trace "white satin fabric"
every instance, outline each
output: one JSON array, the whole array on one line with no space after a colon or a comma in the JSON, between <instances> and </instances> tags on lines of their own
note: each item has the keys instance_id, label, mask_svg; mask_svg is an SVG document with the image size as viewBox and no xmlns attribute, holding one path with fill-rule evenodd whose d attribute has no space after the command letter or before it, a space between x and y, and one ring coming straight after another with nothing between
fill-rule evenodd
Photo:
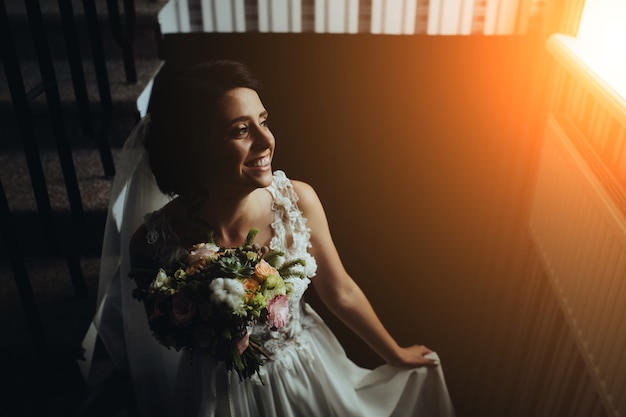
<instances>
[{"instance_id":1,"label":"white satin fabric","mask_svg":"<svg viewBox=\"0 0 626 417\"><path fill-rule=\"evenodd\" d=\"M128 277L128 259L127 252L130 236L142 222L145 214L152 212L168 202L158 190L148 167L141 140L149 122L144 118L127 141L112 195L103 252L97 312L85 341L85 347L93 346L94 335L99 334L119 369L129 371L134 381L138 405L143 416L228 417L336 416L343 417L400 417L419 416L452 417L454 413L441 367L408 369L384 365L373 370L361 368L348 359L340 344L324 322L302 298L315 272L315 261L308 253L309 231L297 206L297 197L288 178L280 171L275 172L273 184L267 189L273 195L275 219L272 225L275 234L269 246L285 251L285 258L303 257L307 259L306 279L296 279L290 301L292 313L287 326L276 333L262 326L255 326L252 332L273 355L261 369L265 385L257 378L240 381L235 373L226 371L223 365L206 354L170 351L156 343L150 333L142 305L131 298L132 281ZM85 364L85 373L89 374L89 359Z\"/></svg>"}]
</instances>

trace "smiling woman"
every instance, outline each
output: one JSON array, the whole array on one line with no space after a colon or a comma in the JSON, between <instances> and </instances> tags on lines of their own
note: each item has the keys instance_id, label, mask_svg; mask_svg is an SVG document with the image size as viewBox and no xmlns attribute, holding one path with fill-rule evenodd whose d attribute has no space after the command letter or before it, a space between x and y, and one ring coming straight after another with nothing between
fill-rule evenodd
<instances>
[{"instance_id":1,"label":"smiling woman","mask_svg":"<svg viewBox=\"0 0 626 417\"><path fill-rule=\"evenodd\" d=\"M231 181L238 183L242 186L263 187L269 186L272 180L271 163L274 151L274 137L268 126L268 113L265 109L256 91L249 88L237 88L227 92L219 99L217 115L212 137L210 142L208 166L211 173L213 188Z\"/></svg>"},{"instance_id":2,"label":"smiling woman","mask_svg":"<svg viewBox=\"0 0 626 417\"><path fill-rule=\"evenodd\" d=\"M115 178L128 192L122 216L111 216L121 223L121 253L129 246L130 257L122 255L117 277L121 281L122 317L103 314L97 326L106 346L124 346L116 362L131 373L140 412L147 416L304 416L337 415L345 416L420 415L451 417L454 413L437 354L423 345L400 346L382 324L366 297L343 266L332 239L322 204L311 186L303 182L288 179L284 172L272 170L275 141L267 123L268 116L250 72L242 65L224 60L197 65L168 81L156 96L150 111L129 140L124 152L131 154L147 131L146 144L150 167L162 192L174 198L158 209L140 203L153 188L141 162L133 165L126 176ZM333 333L303 297L310 283L326 306L386 362L372 371L350 361ZM101 283L101 311L106 311L116 279ZM143 301L144 312L132 299L125 278L129 274L137 285L131 295ZM125 335L117 338L106 330L124 325ZM147 214L141 226L136 225L137 213ZM137 173L145 181L135 183Z\"/></svg>"},{"instance_id":3,"label":"smiling woman","mask_svg":"<svg viewBox=\"0 0 626 417\"><path fill-rule=\"evenodd\" d=\"M210 147L213 142L208 140L213 134L222 138L234 133L226 130L234 128L230 124L236 121L228 119L229 115L222 112L218 114L217 109L223 109L220 101L228 99L224 96L227 91L237 88L248 89L259 101L258 106L263 107L256 93L260 86L245 67L232 65L226 62L219 62L210 66L201 64L181 75L175 69L171 75L166 73L158 79L158 83L155 87L149 110L151 116L152 124L146 143L150 159L150 167L154 171L159 187L165 194L189 196L206 187L212 156ZM259 117L264 108L254 118ZM244 109L232 109L236 112ZM179 79L174 84L173 79Z\"/></svg>"}]
</instances>

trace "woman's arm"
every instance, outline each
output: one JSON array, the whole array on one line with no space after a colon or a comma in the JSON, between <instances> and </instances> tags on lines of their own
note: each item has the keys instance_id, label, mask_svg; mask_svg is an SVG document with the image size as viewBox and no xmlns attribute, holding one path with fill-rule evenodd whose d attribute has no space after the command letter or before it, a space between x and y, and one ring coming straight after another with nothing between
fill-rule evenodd
<instances>
[{"instance_id":1,"label":"woman's arm","mask_svg":"<svg viewBox=\"0 0 626 417\"><path fill-rule=\"evenodd\" d=\"M401 366L412 366L437 365L434 361L423 356L433 352L424 346L418 345L407 347L400 347L387 331L376 314L363 292L346 271L340 259L331 236L323 206L313 188L304 182L293 181L294 188L299 197L298 206L307 220L307 225L311 230L311 253L316 259L318 266L317 273L312 282L320 298L329 309L333 313L361 338L390 365Z\"/></svg>"}]
</instances>

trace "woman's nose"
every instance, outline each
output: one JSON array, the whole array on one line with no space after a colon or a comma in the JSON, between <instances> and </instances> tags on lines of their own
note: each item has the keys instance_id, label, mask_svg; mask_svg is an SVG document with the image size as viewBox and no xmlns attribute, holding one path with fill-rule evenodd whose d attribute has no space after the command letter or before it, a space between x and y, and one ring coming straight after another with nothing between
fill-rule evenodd
<instances>
[{"instance_id":1,"label":"woman's nose","mask_svg":"<svg viewBox=\"0 0 626 417\"><path fill-rule=\"evenodd\" d=\"M269 128L262 126L257 126L254 133L254 142L256 146L263 147L267 147L273 144L274 140L274 137Z\"/></svg>"}]
</instances>

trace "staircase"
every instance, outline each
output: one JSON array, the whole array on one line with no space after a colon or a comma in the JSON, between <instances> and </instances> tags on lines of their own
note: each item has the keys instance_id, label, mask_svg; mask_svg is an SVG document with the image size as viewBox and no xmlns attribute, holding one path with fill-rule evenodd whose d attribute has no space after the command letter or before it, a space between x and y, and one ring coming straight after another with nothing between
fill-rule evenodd
<instances>
[{"instance_id":1,"label":"staircase","mask_svg":"<svg viewBox=\"0 0 626 417\"><path fill-rule=\"evenodd\" d=\"M87 295L77 290L72 281L67 255L75 235L71 233L76 222L71 210L45 97L39 96L30 102L30 116L40 155L42 169L50 201L57 241L51 245L45 234L32 186L22 140L10 93L4 66L0 66L0 178L11 214L10 221L1 226L6 237L10 226L17 233L17 246L24 257L25 275L32 289L34 306L25 311L16 282L16 276L5 246L0 249L0 347L4 390L0 390L0 414L5 416L56 415L123 416L132 414L131 391L124 378L103 367L102 382L95 387L86 387L75 362L81 355L81 342L94 311L102 236L112 177L103 164L97 142L104 135L109 145L113 163L117 161L124 141L137 119L136 100L161 63L157 56L156 36L157 14L167 0L136 0L133 43L136 81L130 81L120 45L117 41L105 0L94 0L110 88L110 126L104 122L106 114L96 78L92 52L88 39L84 5L90 1L46 1L39 2L57 82L63 118L82 202L83 215L78 230L78 262ZM41 79L24 0L3 0L9 19L25 90L31 90ZM59 9L61 3L72 5L89 103L91 130L85 128L75 96ZM41 322L42 334L33 333L30 319L34 309ZM126 17L120 0L121 16Z\"/></svg>"}]
</instances>

